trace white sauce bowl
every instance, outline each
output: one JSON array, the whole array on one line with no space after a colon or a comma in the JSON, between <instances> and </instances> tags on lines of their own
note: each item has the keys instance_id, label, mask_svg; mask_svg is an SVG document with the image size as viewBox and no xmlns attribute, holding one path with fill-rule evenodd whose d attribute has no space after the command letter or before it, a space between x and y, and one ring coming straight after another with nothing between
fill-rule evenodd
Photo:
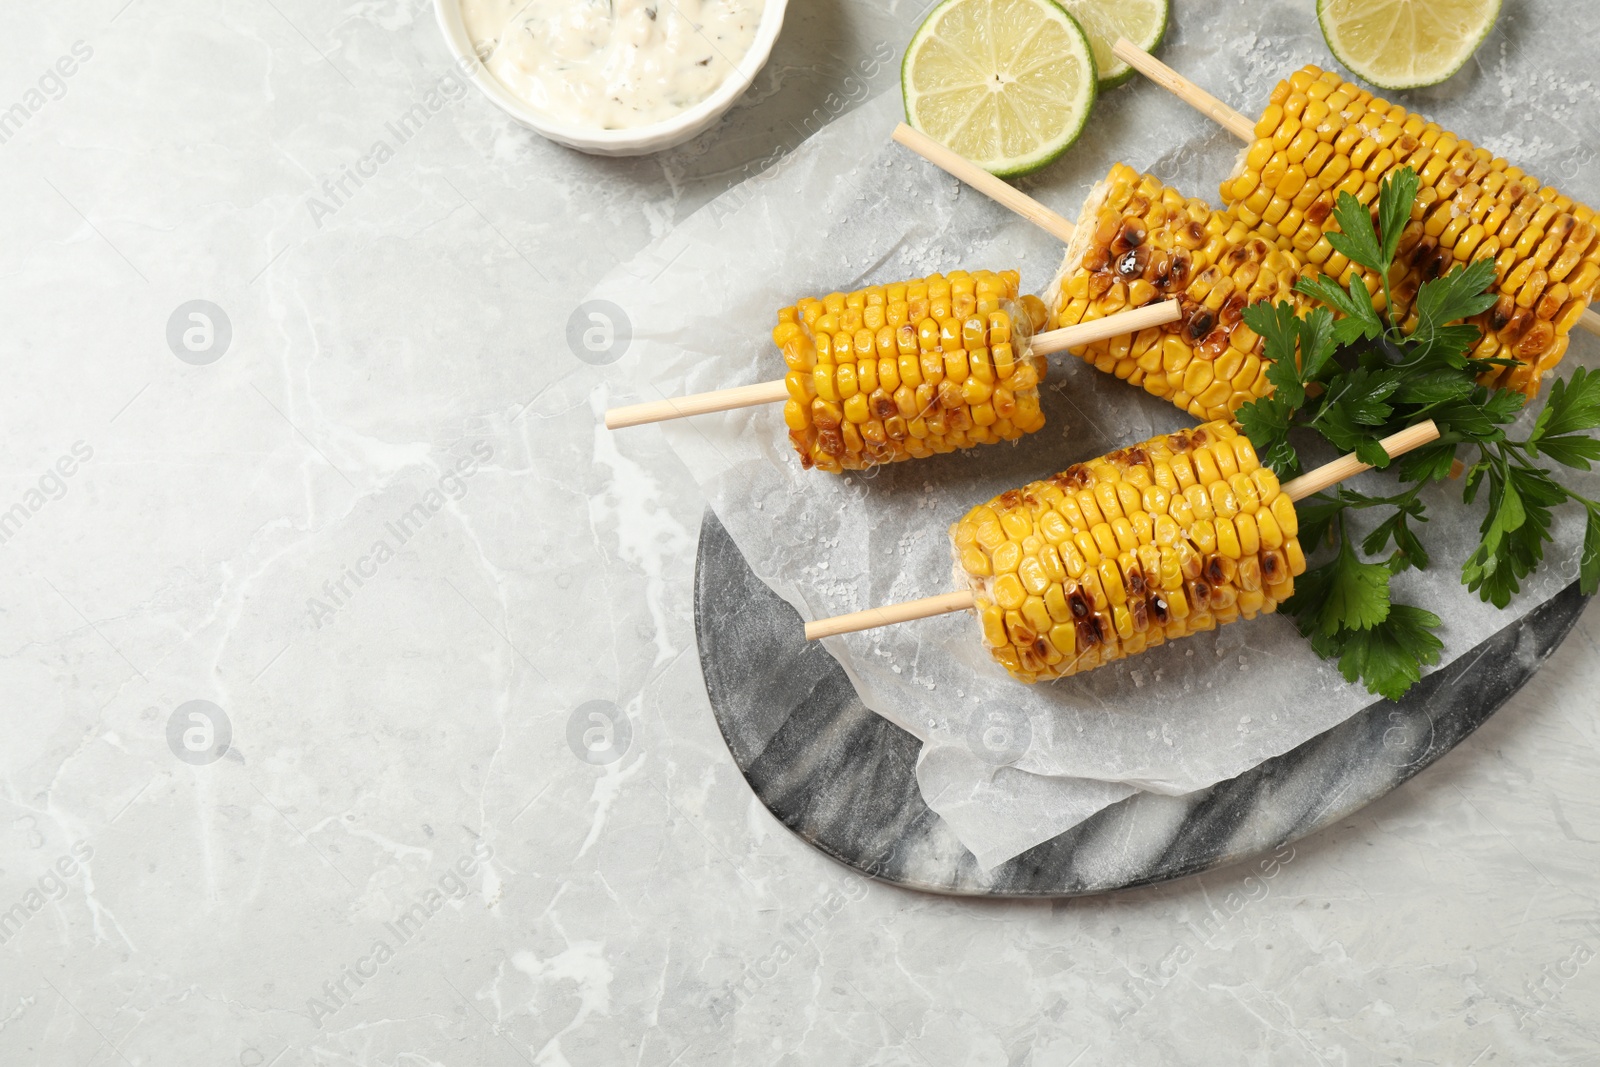
<instances>
[{"instance_id":1,"label":"white sauce bowl","mask_svg":"<svg viewBox=\"0 0 1600 1067\"><path fill-rule=\"evenodd\" d=\"M731 75L706 99L667 120L626 129L605 129L555 121L518 97L490 73L478 59L461 14L459 0L434 0L436 15L447 44L460 67L483 94L514 119L548 139L586 153L609 156L634 156L660 151L688 141L713 125L747 89L768 59L783 22L787 0L766 0L752 45Z\"/></svg>"}]
</instances>

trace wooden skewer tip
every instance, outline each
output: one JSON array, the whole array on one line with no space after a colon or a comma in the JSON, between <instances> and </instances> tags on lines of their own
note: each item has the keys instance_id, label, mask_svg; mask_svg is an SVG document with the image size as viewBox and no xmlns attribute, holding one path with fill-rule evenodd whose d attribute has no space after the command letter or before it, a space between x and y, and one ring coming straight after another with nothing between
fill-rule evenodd
<instances>
[{"instance_id":1,"label":"wooden skewer tip","mask_svg":"<svg viewBox=\"0 0 1600 1067\"><path fill-rule=\"evenodd\" d=\"M961 156L932 138L904 123L899 123L893 132L892 139L964 183L972 187L1008 209L1047 231L1064 243L1070 242L1075 229L1072 222Z\"/></svg>"}]
</instances>

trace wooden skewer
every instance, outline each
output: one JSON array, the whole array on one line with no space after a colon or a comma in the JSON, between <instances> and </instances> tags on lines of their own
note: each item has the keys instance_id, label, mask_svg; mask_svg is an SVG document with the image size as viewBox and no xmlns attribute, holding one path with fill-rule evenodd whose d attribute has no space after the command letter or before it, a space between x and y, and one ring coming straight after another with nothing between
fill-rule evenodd
<instances>
[{"instance_id":1,"label":"wooden skewer","mask_svg":"<svg viewBox=\"0 0 1600 1067\"><path fill-rule=\"evenodd\" d=\"M1117 40L1113 48L1114 55L1213 120L1242 140L1251 141L1255 139L1255 124L1249 118L1225 104L1125 38Z\"/></svg>"},{"instance_id":2,"label":"wooden skewer","mask_svg":"<svg viewBox=\"0 0 1600 1067\"><path fill-rule=\"evenodd\" d=\"M1372 469L1371 465L1362 462L1353 454L1348 454L1284 484L1280 488L1292 501L1297 502L1333 486L1344 480ZM1429 419L1398 432L1382 440L1381 444L1392 459L1439 439L1440 432L1435 422Z\"/></svg>"},{"instance_id":3,"label":"wooden skewer","mask_svg":"<svg viewBox=\"0 0 1600 1067\"><path fill-rule=\"evenodd\" d=\"M615 408L606 412L605 425L611 430L691 416L782 402L788 398L785 380L768 382ZM1047 355L1177 321L1182 315L1180 301L1173 299L1037 335L1029 342L1030 353Z\"/></svg>"},{"instance_id":4,"label":"wooden skewer","mask_svg":"<svg viewBox=\"0 0 1600 1067\"><path fill-rule=\"evenodd\" d=\"M836 617L805 623L805 636L808 641L972 609L975 605L974 595L970 589L862 611Z\"/></svg>"},{"instance_id":5,"label":"wooden skewer","mask_svg":"<svg viewBox=\"0 0 1600 1067\"><path fill-rule=\"evenodd\" d=\"M701 393L609 409L605 416L605 426L611 430L710 413L783 402L788 398L786 383L779 380Z\"/></svg>"},{"instance_id":6,"label":"wooden skewer","mask_svg":"<svg viewBox=\"0 0 1600 1067\"><path fill-rule=\"evenodd\" d=\"M1004 181L990 174L920 131L900 122L892 134L894 140L993 200L1051 233L1064 243L1071 242L1075 227L1072 222L1019 191Z\"/></svg>"},{"instance_id":7,"label":"wooden skewer","mask_svg":"<svg viewBox=\"0 0 1600 1067\"><path fill-rule=\"evenodd\" d=\"M970 589L814 621L805 624L805 636L808 641L971 609L975 607L975 597ZM1351 453L1281 485L1282 491L1296 502L1372 468ZM1427 420L1391 435L1380 443L1392 459L1437 440L1441 433L1433 420Z\"/></svg>"},{"instance_id":8,"label":"wooden skewer","mask_svg":"<svg viewBox=\"0 0 1600 1067\"><path fill-rule=\"evenodd\" d=\"M1226 105L1127 39L1119 39L1113 47L1114 54L1156 83L1229 130L1238 138L1248 143L1256 139L1256 124L1246 116ZM1592 334L1600 335L1600 314L1588 308L1577 324Z\"/></svg>"}]
</instances>

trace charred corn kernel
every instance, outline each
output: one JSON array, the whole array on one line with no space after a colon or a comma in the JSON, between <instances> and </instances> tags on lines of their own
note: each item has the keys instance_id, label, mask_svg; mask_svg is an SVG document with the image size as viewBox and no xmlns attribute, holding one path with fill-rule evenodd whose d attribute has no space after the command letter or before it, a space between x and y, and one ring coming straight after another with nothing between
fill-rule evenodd
<instances>
[{"instance_id":1,"label":"charred corn kernel","mask_svg":"<svg viewBox=\"0 0 1600 1067\"><path fill-rule=\"evenodd\" d=\"M1019 279L1017 273L980 271L939 276L799 301L780 311L772 336L790 370L784 420L803 467L834 471L853 470L1017 437L1043 427L1037 388L1044 361L1012 348ZM1022 328L1024 338L1032 332L1031 321ZM1006 381L1004 397L996 383Z\"/></svg>"},{"instance_id":2,"label":"charred corn kernel","mask_svg":"<svg viewBox=\"0 0 1600 1067\"><path fill-rule=\"evenodd\" d=\"M1292 506L1274 480L1257 479L1254 453L1242 457L1234 443L1244 438L1229 422L1213 422L1116 452L1005 494L971 511L951 528L954 559L975 594L985 644L997 662L1022 681L1049 680L1079 673L1182 636L1270 609L1293 592L1293 578L1305 564L1298 542L1281 537L1280 523L1296 527ZM1259 529L1264 520L1279 534L1277 547L1266 547ZM1235 502L1239 496L1251 496L1256 510L1252 517Z\"/></svg>"},{"instance_id":3,"label":"charred corn kernel","mask_svg":"<svg viewBox=\"0 0 1600 1067\"><path fill-rule=\"evenodd\" d=\"M1589 266L1592 277L1572 291L1583 307L1594 296L1594 282L1600 279L1600 237L1592 224L1594 213L1484 150L1312 66L1281 82L1273 96L1285 100L1266 109L1237 171L1221 184L1221 198L1232 214L1248 223L1259 215L1272 225L1272 239L1279 249L1302 252L1306 266L1339 278L1352 269L1377 293L1380 279L1332 252L1325 233L1338 231L1331 213L1338 191L1345 190L1370 205L1381 181L1405 165L1419 173L1419 197L1389 280L1399 319L1407 319L1421 285L1475 259L1494 258L1500 291L1512 299L1469 320L1486 335L1478 357L1490 343L1521 365L1489 367L1480 381L1536 395L1544 375L1560 362L1576 317L1561 321L1559 302L1541 302L1550 286ZM1289 104L1300 96L1291 90L1302 76L1313 86L1330 86L1326 115L1313 100L1297 118ZM1312 145L1304 132L1312 115L1319 145Z\"/></svg>"},{"instance_id":4,"label":"charred corn kernel","mask_svg":"<svg viewBox=\"0 0 1600 1067\"><path fill-rule=\"evenodd\" d=\"M1218 212L1120 164L1091 193L1079 222L1080 232L1093 238L1076 244L1047 295L1053 311L1052 324L1060 328L1112 314L1125 305L1178 296L1183 316L1175 322L1140 334L1131 344L1127 337L1093 343L1075 351L1087 362L1136 384L1203 419L1224 419L1237 405L1267 395L1272 387L1258 372L1234 386L1244 361L1258 358L1263 342L1242 323L1243 308L1259 300L1285 300L1301 309L1307 299L1293 290L1301 265L1294 253L1278 252L1264 230L1258 233L1225 212ZM1264 199L1255 212L1270 208ZM1275 166L1271 158L1257 165Z\"/></svg>"}]
</instances>

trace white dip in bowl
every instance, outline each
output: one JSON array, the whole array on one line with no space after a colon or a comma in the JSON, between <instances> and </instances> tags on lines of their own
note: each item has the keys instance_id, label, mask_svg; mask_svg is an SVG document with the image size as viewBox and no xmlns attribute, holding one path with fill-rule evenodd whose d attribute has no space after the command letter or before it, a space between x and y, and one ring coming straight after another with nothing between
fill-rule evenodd
<instances>
[{"instance_id":1,"label":"white dip in bowl","mask_svg":"<svg viewBox=\"0 0 1600 1067\"><path fill-rule=\"evenodd\" d=\"M768 57L782 20L784 0L436 0L439 19L448 42L460 58L474 59L473 81L498 105L545 136L579 149L613 155L640 154L683 142L709 127L745 89Z\"/></svg>"}]
</instances>

